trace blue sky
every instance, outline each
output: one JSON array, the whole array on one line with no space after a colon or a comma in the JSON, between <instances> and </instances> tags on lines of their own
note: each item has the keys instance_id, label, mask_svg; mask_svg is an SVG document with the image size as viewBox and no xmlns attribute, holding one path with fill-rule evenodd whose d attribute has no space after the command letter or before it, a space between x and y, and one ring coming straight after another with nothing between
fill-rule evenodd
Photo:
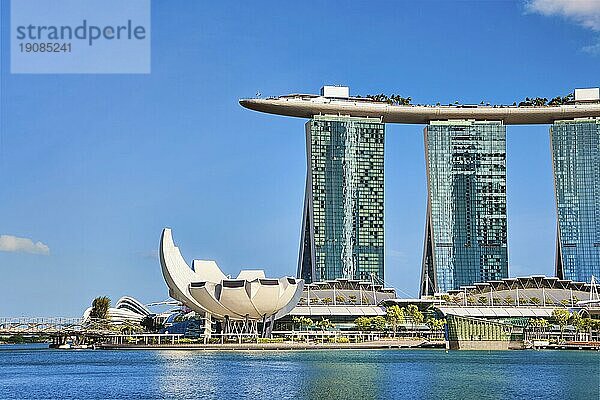
<instances>
[{"instance_id":1,"label":"blue sky","mask_svg":"<svg viewBox=\"0 0 600 400\"><path fill-rule=\"evenodd\" d=\"M346 84L353 94L396 93L412 97L416 103L480 102L511 103L527 96L552 97L569 93L574 88L600 85L600 2L580 2L589 9L568 7L560 0L528 2L445 2L243 2L157 1L152 4L152 69L149 75L10 75L8 3L2 1L2 35L0 103L0 236L0 315L79 315L96 295L108 295L114 300L128 294L147 302L168 298L156 254L161 228L170 226L185 258L215 259L226 273L236 274L240 268L264 268L270 276L291 275L296 273L305 173L304 120L256 113L239 107L238 98L299 92L316 93L323 84ZM510 126L508 130L509 274L554 274L555 218L548 126ZM417 295L424 233L426 194L422 125L388 125L386 136L386 282L406 295ZM30 239L15 244L11 237Z\"/></svg>"}]
</instances>

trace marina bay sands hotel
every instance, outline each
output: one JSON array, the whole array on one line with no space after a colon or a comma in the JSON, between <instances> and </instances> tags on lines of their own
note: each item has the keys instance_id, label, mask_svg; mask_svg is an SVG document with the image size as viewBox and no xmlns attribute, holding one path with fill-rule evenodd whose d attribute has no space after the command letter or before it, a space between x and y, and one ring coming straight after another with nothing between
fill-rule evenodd
<instances>
[{"instance_id":1,"label":"marina bay sands hotel","mask_svg":"<svg viewBox=\"0 0 600 400\"><path fill-rule=\"evenodd\" d=\"M506 124L549 124L557 211L556 274L560 279L590 282L591 275L600 276L600 91L596 88L575 90L574 95L546 105L484 106L474 105L416 106L378 96L366 98L349 96L349 87L324 86L319 95L295 94L271 98L239 100L242 107L266 113L306 118L307 174L298 271L298 276L309 282L339 279L384 281L384 141L385 123L425 124L424 133L428 196L420 291L422 296L445 292L479 282L508 278L506 163Z\"/></svg>"}]
</instances>

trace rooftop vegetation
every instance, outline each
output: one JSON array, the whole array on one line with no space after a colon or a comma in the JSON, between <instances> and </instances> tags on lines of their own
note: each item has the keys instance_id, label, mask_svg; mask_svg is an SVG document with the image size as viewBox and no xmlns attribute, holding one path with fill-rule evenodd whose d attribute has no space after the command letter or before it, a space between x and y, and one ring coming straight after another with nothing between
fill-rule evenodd
<instances>
[{"instance_id":1,"label":"rooftop vegetation","mask_svg":"<svg viewBox=\"0 0 600 400\"><path fill-rule=\"evenodd\" d=\"M557 96L549 100L547 98L539 97L527 97L523 100L518 102L513 102L512 105L500 104L491 104L488 102L481 101L478 105L482 106L501 107L539 107L558 106L573 103L575 99L573 93L570 93L565 96ZM391 105L400 105L404 106L413 105L411 97L404 97L396 94L388 95L382 93L380 94L360 96L360 95L354 96L357 98L363 98L378 102L387 103ZM453 103L448 104L448 106L459 106L463 105L458 100ZM440 106L441 105L438 101L434 106ZM423 106L432 106L427 104L423 104ZM422 104L415 104L418 106L422 106Z\"/></svg>"},{"instance_id":2,"label":"rooftop vegetation","mask_svg":"<svg viewBox=\"0 0 600 400\"><path fill-rule=\"evenodd\" d=\"M403 96L393 94L388 96L388 95L381 93L382 94L370 95L366 95L365 98L378 102L383 102L387 103L391 105L411 105L411 101L412 101L411 97L401 97ZM363 96L357 95L356 98L360 98Z\"/></svg>"}]
</instances>

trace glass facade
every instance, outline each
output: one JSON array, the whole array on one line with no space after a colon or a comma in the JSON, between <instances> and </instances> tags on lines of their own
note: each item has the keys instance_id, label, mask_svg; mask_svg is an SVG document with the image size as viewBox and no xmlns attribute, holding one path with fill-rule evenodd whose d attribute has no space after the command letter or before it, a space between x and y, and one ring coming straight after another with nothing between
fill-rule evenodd
<instances>
[{"instance_id":1,"label":"glass facade","mask_svg":"<svg viewBox=\"0 0 600 400\"><path fill-rule=\"evenodd\" d=\"M425 130L425 146L428 188L428 198L425 241L420 293L424 295L430 295L489 280L496 280L508 277L506 188L506 127L500 122L472 121L440 121L430 123Z\"/></svg>"},{"instance_id":2,"label":"glass facade","mask_svg":"<svg viewBox=\"0 0 600 400\"><path fill-rule=\"evenodd\" d=\"M592 275L600 278L600 119L556 121L550 130L558 220L557 241L556 273L559 278L590 283Z\"/></svg>"},{"instance_id":3,"label":"glass facade","mask_svg":"<svg viewBox=\"0 0 600 400\"><path fill-rule=\"evenodd\" d=\"M316 116L306 123L307 159L307 177L298 276L310 282L344 278L349 279L370 280L372 276L376 282L381 283L384 277L384 138L385 126L379 119L329 116Z\"/></svg>"}]
</instances>

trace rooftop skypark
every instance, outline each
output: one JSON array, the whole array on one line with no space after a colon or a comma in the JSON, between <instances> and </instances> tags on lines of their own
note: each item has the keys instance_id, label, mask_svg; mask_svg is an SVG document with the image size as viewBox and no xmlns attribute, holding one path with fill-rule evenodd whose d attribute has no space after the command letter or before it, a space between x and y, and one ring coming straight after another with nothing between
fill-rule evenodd
<instances>
[{"instance_id":1,"label":"rooftop skypark","mask_svg":"<svg viewBox=\"0 0 600 400\"><path fill-rule=\"evenodd\" d=\"M436 107L436 106L473 107L552 107L564 105L589 104L600 104L600 98L593 98L586 100L578 99L577 101L573 91L565 96L557 96L550 99L543 97L527 97L523 100L509 104L491 104L490 102L482 101L476 104L463 103L457 100L453 103L448 103L443 105L439 102L432 104L412 104L412 97L404 97L398 94L394 94L388 95L383 93L377 94L359 95L343 97L334 97L340 99L346 99L354 101L365 101L373 103L380 103L395 106L415 106ZM292 94L283 96L268 96L266 100L282 98L312 98L321 96L308 94ZM323 96L326 97L332 97L334 96Z\"/></svg>"},{"instance_id":2,"label":"rooftop skypark","mask_svg":"<svg viewBox=\"0 0 600 400\"><path fill-rule=\"evenodd\" d=\"M551 124L558 120L600 117L600 88L577 89L571 94L564 96L557 96L549 100L541 97L529 98L511 105L493 105L489 103L471 104L462 104L458 101L447 105L430 105L412 104L412 98L394 94L390 95L380 94L363 97L349 95L349 87L325 86L320 94L290 94L285 96L239 100L242 106L253 110L267 113L311 119L314 115L342 115L354 117L363 117L378 118L384 123L426 124L435 120L464 120L468 119L494 121L502 121L505 125L522 124Z\"/></svg>"}]
</instances>

